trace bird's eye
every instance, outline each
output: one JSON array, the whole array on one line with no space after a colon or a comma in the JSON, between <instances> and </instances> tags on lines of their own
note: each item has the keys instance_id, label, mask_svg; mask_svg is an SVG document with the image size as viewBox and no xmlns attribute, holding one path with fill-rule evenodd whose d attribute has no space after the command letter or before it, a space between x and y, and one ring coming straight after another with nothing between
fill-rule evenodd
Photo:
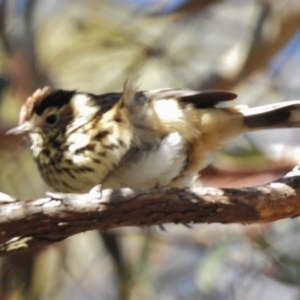
<instances>
[{"instance_id":1,"label":"bird's eye","mask_svg":"<svg viewBox=\"0 0 300 300\"><path fill-rule=\"evenodd\" d=\"M46 121L48 125L53 126L56 124L57 124L57 123L59 119L58 115L54 114L51 114L47 116Z\"/></svg>"}]
</instances>

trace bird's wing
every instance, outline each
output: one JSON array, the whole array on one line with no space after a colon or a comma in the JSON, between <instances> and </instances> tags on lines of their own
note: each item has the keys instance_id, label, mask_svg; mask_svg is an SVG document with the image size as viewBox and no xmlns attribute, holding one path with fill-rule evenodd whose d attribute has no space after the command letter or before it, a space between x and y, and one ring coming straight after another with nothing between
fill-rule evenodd
<instances>
[{"instance_id":1,"label":"bird's wing","mask_svg":"<svg viewBox=\"0 0 300 300\"><path fill-rule=\"evenodd\" d=\"M143 92L145 95L147 97L155 99L178 99L182 103L191 104L198 108L206 108L213 107L218 103L226 101L230 101L236 98L238 96L234 93L220 90L207 90L199 91L180 89L157 89L159 90L154 90Z\"/></svg>"}]
</instances>

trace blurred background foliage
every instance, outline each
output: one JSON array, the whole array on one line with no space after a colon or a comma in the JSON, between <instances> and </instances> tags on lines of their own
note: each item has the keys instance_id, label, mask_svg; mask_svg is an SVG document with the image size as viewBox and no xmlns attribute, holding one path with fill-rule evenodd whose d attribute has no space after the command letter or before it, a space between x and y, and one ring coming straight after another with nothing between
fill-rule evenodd
<instances>
[{"instance_id":1,"label":"blurred background foliage","mask_svg":"<svg viewBox=\"0 0 300 300\"><path fill-rule=\"evenodd\" d=\"M121 90L125 79L130 75L138 76L141 89L165 87L183 87L196 89L219 88L231 90L239 94L237 103L251 106L300 98L300 55L300 2L296 0L125 0L50 0L0 0L0 191L24 200L43 196L47 188L42 181L24 143L18 138L5 135L6 130L17 123L20 106L36 88L46 85L68 89L75 89L98 93ZM0 299L76 299L163 299L228 299L299 300L300 256L299 218L267 224L246 226L237 224L192 225L192 229L179 225L167 225L164 231L155 229L124 228L108 231L102 236L95 232L81 234L47 248L3 257L0 263ZM299 154L299 129L254 132L236 139L224 150L214 154L210 164L201 174L203 183L208 186L235 187L263 184L277 178L293 167Z\"/></svg>"}]
</instances>

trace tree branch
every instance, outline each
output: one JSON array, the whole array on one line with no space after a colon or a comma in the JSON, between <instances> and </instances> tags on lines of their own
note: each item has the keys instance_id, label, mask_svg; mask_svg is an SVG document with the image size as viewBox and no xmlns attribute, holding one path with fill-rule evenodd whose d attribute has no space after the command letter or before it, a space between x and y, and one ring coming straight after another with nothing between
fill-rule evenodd
<instances>
[{"instance_id":1,"label":"tree branch","mask_svg":"<svg viewBox=\"0 0 300 300\"><path fill-rule=\"evenodd\" d=\"M216 70L211 74L196 87L198 89L207 89L211 88L218 89L225 89L229 90L237 83L253 72L265 67L272 57L287 44L290 39L296 34L299 29L300 23L300 2L296 0L289 1L289 5L285 5L281 0L264 0L260 2L261 7L257 17L257 21L253 29L251 42L247 46L244 41L235 45L227 52L223 55L222 59L218 62Z\"/></svg>"},{"instance_id":2,"label":"tree branch","mask_svg":"<svg viewBox=\"0 0 300 300\"><path fill-rule=\"evenodd\" d=\"M0 254L6 254L13 251L19 251L44 246L64 239L75 234L89 230L98 229L102 230L115 227L128 226L148 226L169 223L211 223L215 222L224 223L258 223L275 221L283 218L294 217L300 214L300 176L298 172L272 183L263 186L237 189L202 188L184 189L171 188L151 189L142 189L132 190L127 188L119 190L104 190L101 197L91 194L54 194L46 198L26 201L11 200L2 196L0 203Z\"/></svg>"}]
</instances>

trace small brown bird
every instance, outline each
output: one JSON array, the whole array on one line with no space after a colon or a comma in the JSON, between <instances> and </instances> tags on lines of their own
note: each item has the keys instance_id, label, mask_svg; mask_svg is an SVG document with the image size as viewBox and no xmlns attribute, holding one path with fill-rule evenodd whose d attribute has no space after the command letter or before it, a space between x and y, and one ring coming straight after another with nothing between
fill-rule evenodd
<instances>
[{"instance_id":1,"label":"small brown bird","mask_svg":"<svg viewBox=\"0 0 300 300\"><path fill-rule=\"evenodd\" d=\"M7 133L24 134L28 137L32 154L44 179L55 191L70 193L86 193L99 183L102 188L143 187L175 186L179 187L192 186L199 172L205 165L207 155L217 149L221 148L226 139L249 131L268 128L300 127L300 101L293 101L254 108L240 107L221 108L215 106L220 102L232 100L237 97L233 93L222 91L200 91L173 89L162 89L147 91L137 91L134 81L125 82L123 93L110 93L101 95L63 90L52 90L47 87L38 90L28 99L21 109L19 125Z\"/></svg>"}]
</instances>

